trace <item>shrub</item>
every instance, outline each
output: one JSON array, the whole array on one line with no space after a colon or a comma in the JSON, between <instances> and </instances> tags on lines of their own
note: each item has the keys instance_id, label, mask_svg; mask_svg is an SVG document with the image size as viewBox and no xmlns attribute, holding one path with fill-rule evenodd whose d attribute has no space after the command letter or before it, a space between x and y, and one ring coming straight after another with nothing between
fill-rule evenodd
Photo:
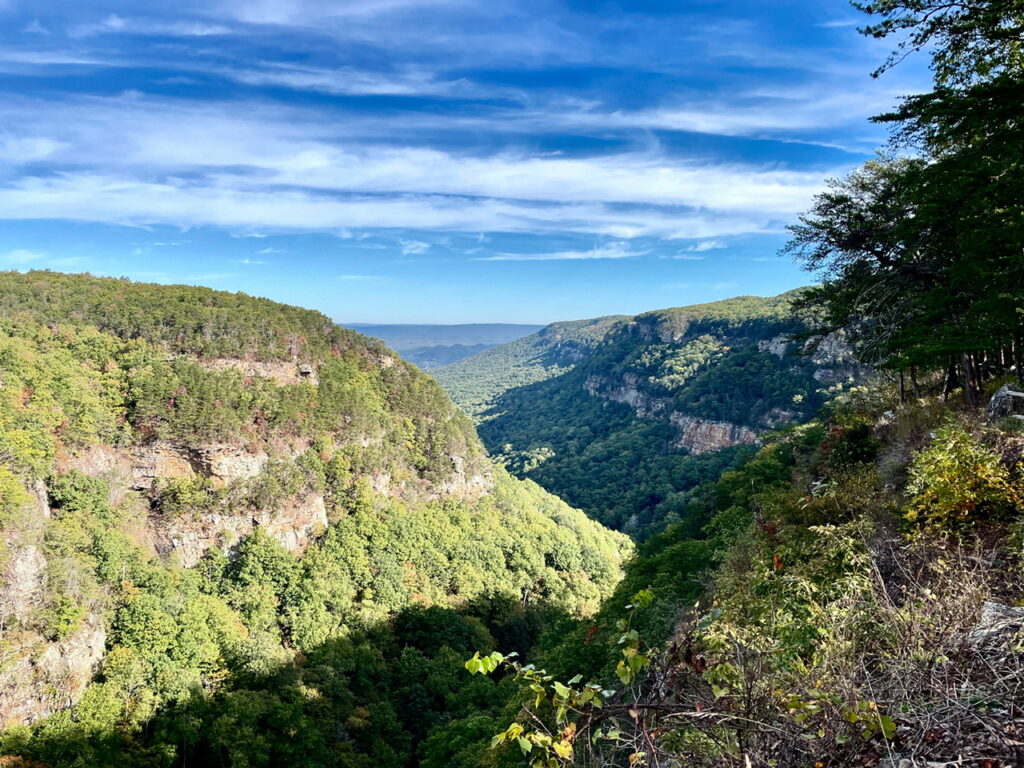
<instances>
[{"instance_id":1,"label":"shrub","mask_svg":"<svg viewBox=\"0 0 1024 768\"><path fill-rule=\"evenodd\" d=\"M917 453L911 463L908 490L912 497L906 516L910 521L922 521L931 528L948 529L989 517L999 517L1013 512L1024 500L1012 481L1009 470L1001 463L999 455L970 435L961 423L949 422L938 430L931 445Z\"/></svg>"},{"instance_id":2,"label":"shrub","mask_svg":"<svg viewBox=\"0 0 1024 768\"><path fill-rule=\"evenodd\" d=\"M0 528L22 507L30 502L30 497L19 478L5 466L0 466Z\"/></svg>"}]
</instances>

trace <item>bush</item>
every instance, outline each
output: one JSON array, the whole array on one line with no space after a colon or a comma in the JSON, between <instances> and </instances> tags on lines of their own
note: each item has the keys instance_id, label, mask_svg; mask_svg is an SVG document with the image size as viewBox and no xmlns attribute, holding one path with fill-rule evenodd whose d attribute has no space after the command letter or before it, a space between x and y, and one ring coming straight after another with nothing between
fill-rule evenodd
<instances>
[{"instance_id":1,"label":"bush","mask_svg":"<svg viewBox=\"0 0 1024 768\"><path fill-rule=\"evenodd\" d=\"M932 444L916 454L911 463L908 490L912 497L906 516L908 520L924 522L928 527L946 530L983 519L1008 515L1020 507L1024 499L1012 481L1009 470L1001 463L999 455L970 435L961 423L949 422L938 430Z\"/></svg>"}]
</instances>

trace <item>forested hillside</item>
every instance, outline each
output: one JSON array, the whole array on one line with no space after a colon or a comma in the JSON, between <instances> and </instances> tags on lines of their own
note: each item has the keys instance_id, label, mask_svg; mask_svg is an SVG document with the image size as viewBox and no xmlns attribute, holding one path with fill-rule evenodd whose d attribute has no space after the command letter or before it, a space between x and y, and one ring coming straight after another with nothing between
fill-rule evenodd
<instances>
[{"instance_id":1,"label":"forested hillside","mask_svg":"<svg viewBox=\"0 0 1024 768\"><path fill-rule=\"evenodd\" d=\"M431 729L493 697L492 685L465 686L460 659L472 647L510 643L527 651L543 623L555 617L591 615L618 580L628 543L529 482L518 481L489 463L469 423L432 380L376 342L334 325L318 313L237 294L39 272L0 274L0 654L0 748L51 766L156 765L405 765L419 753Z\"/></svg>"},{"instance_id":2,"label":"forested hillside","mask_svg":"<svg viewBox=\"0 0 1024 768\"><path fill-rule=\"evenodd\" d=\"M809 418L828 397L848 385L863 372L838 334L813 344L799 337L810 327L792 311L794 293L772 298L743 297L704 305L656 311L629 318L619 317L555 324L533 335L434 372L459 405L477 418L480 435L491 452L502 456L514 474L532 479L611 526L641 537L662 529L667 521L678 520L698 483L749 456L762 433Z\"/></svg>"},{"instance_id":3,"label":"forested hillside","mask_svg":"<svg viewBox=\"0 0 1024 768\"><path fill-rule=\"evenodd\" d=\"M561 322L554 323L532 334L475 355L457 364L441 367L431 372L463 411L475 417L492 418L495 401L508 391L552 378L566 372L588 356L592 350L618 322L627 317L615 315L588 320Z\"/></svg>"}]
</instances>

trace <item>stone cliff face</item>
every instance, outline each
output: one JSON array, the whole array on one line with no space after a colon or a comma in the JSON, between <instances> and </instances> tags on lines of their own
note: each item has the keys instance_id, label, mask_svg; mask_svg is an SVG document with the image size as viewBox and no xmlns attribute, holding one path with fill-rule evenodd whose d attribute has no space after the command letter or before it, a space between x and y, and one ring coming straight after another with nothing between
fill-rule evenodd
<instances>
[{"instance_id":1,"label":"stone cliff face","mask_svg":"<svg viewBox=\"0 0 1024 768\"><path fill-rule=\"evenodd\" d=\"M43 601L47 563L40 546L8 540L7 557L1 573L3 588L0 592L0 627L4 628L0 644L0 727L17 723L31 723L76 702L92 678L102 658L106 641L106 632L102 619L96 615L90 615L78 630L60 641L50 641L33 628L37 610ZM25 521L20 538L31 539L46 507L37 507Z\"/></svg>"},{"instance_id":2,"label":"stone cliff face","mask_svg":"<svg viewBox=\"0 0 1024 768\"><path fill-rule=\"evenodd\" d=\"M640 377L626 373L619 382L614 382L605 377L591 376L584 381L584 388L592 396L628 405L640 418L666 420L679 430L673 443L674 447L684 449L693 454L701 454L741 444L758 444L757 433L750 428L726 422L703 419L673 410L671 398L655 397L641 390Z\"/></svg>"},{"instance_id":3,"label":"stone cliff face","mask_svg":"<svg viewBox=\"0 0 1024 768\"><path fill-rule=\"evenodd\" d=\"M206 478L212 488L225 488L258 477L272 459L294 459L305 445L293 446L276 455L225 443L183 447L158 442L152 445L127 447L100 445L59 456L58 469L62 474L73 470L108 481L111 505L120 505L133 494L143 511L134 536L143 549L186 568L195 566L212 547L231 549L258 528L298 555L329 528L328 513L323 494L303 492L266 509L238 509L227 506L194 514L165 515L146 506L161 481ZM102 615L90 615L79 629L60 641L49 640L34 629L46 584L47 560L37 541L49 512L47 487L38 480L29 487L35 503L18 530L5 533L6 556L0 568L0 727L18 723L31 723L75 703L94 676L103 657L107 633ZM426 499L456 498L469 500L481 497L493 487L493 479L482 462L451 455L453 470L448 477L431 485L415 479L411 488L393 483L386 471L370 476L376 491L401 497L411 493Z\"/></svg>"},{"instance_id":4,"label":"stone cliff face","mask_svg":"<svg viewBox=\"0 0 1024 768\"><path fill-rule=\"evenodd\" d=\"M0 725L6 726L21 723L29 724L76 703L95 674L103 657L106 641L106 630L100 617L91 614L80 629L64 640L49 643L38 636L27 633L6 639L0 670Z\"/></svg>"},{"instance_id":5,"label":"stone cliff face","mask_svg":"<svg viewBox=\"0 0 1024 768\"><path fill-rule=\"evenodd\" d=\"M650 393L646 378L630 371L615 375L588 375L582 387L593 397L628 405L639 418L667 421L679 431L673 445L696 455L736 445L759 444L758 431L777 428L796 422L801 416L800 410L776 406L761 414L753 424L741 424L705 418L699 413L681 411L674 407L674 398ZM813 380L825 387L848 383L863 375L866 368L856 362L853 351L841 333L834 333L822 339L802 344L783 334L756 341L756 349L790 362L793 376L806 376L807 372L800 367L811 363ZM686 317L654 318L641 316L625 326L625 332L637 340L637 344L658 344L671 346L685 345L690 328ZM735 386L742 387L744 382L739 378Z\"/></svg>"},{"instance_id":6,"label":"stone cliff face","mask_svg":"<svg viewBox=\"0 0 1024 768\"><path fill-rule=\"evenodd\" d=\"M683 448L693 454L702 454L737 445L754 445L760 443L756 432L746 427L730 423L705 420L672 412L669 420L679 431L679 436L674 443L676 447Z\"/></svg>"},{"instance_id":7,"label":"stone cliff face","mask_svg":"<svg viewBox=\"0 0 1024 768\"><path fill-rule=\"evenodd\" d=\"M586 378L583 388L592 396L625 404L632 408L640 418L663 418L668 417L672 402L670 398L655 397L641 390L640 376L627 373L618 381L614 381L608 377L593 375Z\"/></svg>"},{"instance_id":8,"label":"stone cliff face","mask_svg":"<svg viewBox=\"0 0 1024 768\"><path fill-rule=\"evenodd\" d=\"M258 527L277 540L290 551L300 555L314 539L325 531L329 522L323 495L311 494L293 500L280 508L271 510L253 510L245 513L231 512L209 512L197 517L181 516L170 519L151 518L149 529L155 550L162 556L175 559L183 567L194 567L210 549L217 547L231 548L251 533Z\"/></svg>"},{"instance_id":9,"label":"stone cliff face","mask_svg":"<svg viewBox=\"0 0 1024 768\"><path fill-rule=\"evenodd\" d=\"M318 381L315 365L305 363L245 360L234 358L214 358L200 362L208 370L237 370L250 377L257 376L270 379L281 385L297 384L305 381L315 386Z\"/></svg>"}]
</instances>

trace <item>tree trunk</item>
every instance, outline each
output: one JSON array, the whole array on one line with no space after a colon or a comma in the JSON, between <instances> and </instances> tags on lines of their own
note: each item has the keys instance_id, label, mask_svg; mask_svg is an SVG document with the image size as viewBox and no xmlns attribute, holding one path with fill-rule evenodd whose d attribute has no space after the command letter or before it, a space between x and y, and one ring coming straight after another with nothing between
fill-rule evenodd
<instances>
[{"instance_id":1,"label":"tree trunk","mask_svg":"<svg viewBox=\"0 0 1024 768\"><path fill-rule=\"evenodd\" d=\"M957 382L957 368L955 360L951 357L944 379L942 397L944 403L948 401L949 394L956 388Z\"/></svg>"},{"instance_id":2,"label":"tree trunk","mask_svg":"<svg viewBox=\"0 0 1024 768\"><path fill-rule=\"evenodd\" d=\"M905 382L904 373L902 369L899 372L898 386L899 394L899 401L902 405L905 401Z\"/></svg>"},{"instance_id":3,"label":"tree trunk","mask_svg":"<svg viewBox=\"0 0 1024 768\"><path fill-rule=\"evenodd\" d=\"M922 396L920 386L917 377L916 366L910 366L910 377L915 398L920 400Z\"/></svg>"},{"instance_id":4,"label":"tree trunk","mask_svg":"<svg viewBox=\"0 0 1024 768\"><path fill-rule=\"evenodd\" d=\"M1016 332L1013 344L1013 363L1018 385L1024 387L1024 362L1022 352L1022 336L1020 332Z\"/></svg>"},{"instance_id":5,"label":"tree trunk","mask_svg":"<svg viewBox=\"0 0 1024 768\"><path fill-rule=\"evenodd\" d=\"M981 403L981 390L977 359L975 353L967 352L962 354L962 366L964 373L964 391L965 399L968 405L975 408L979 407Z\"/></svg>"}]
</instances>

